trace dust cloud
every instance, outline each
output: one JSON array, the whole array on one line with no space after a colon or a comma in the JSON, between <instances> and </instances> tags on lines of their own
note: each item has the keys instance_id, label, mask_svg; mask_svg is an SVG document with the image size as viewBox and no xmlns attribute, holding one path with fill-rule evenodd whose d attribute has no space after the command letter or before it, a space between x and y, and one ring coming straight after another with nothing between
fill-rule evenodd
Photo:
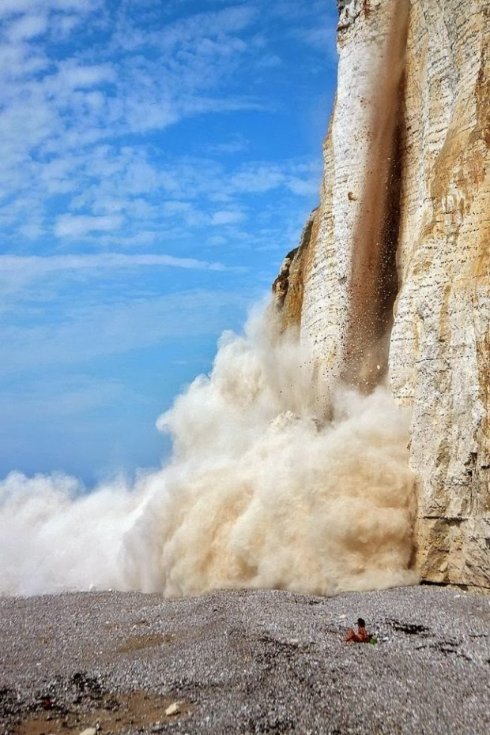
<instances>
[{"instance_id":1,"label":"dust cloud","mask_svg":"<svg viewBox=\"0 0 490 735\"><path fill-rule=\"evenodd\" d=\"M159 472L141 473L131 488L122 481L109 483L88 492L74 479L64 475L28 477L12 472L0 485L0 591L4 594L33 594L71 589L112 588L163 592L167 595L186 595L227 587L270 587L322 594L387 587L417 582L412 566L413 478L408 466L408 417L395 406L387 388L379 386L367 396L339 384L328 397L316 383L306 348L277 334L270 309L250 319L244 335L223 335L211 375L199 377L158 422L159 428L172 433L175 448L169 464Z\"/></svg>"}]
</instances>

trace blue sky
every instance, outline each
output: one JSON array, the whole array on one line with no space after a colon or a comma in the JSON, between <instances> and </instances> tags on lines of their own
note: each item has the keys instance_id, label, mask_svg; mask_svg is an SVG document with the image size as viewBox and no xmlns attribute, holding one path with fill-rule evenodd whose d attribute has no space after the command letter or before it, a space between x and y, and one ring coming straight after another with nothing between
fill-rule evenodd
<instances>
[{"instance_id":1,"label":"blue sky","mask_svg":"<svg viewBox=\"0 0 490 735\"><path fill-rule=\"evenodd\" d=\"M0 13L0 478L14 468L30 474L64 469L91 483L115 471L158 465L168 452L168 443L155 427L156 418L195 375L210 370L217 338L224 329L239 330L251 305L267 293L285 253L296 245L306 214L317 204L321 167L321 146L334 96L336 65L335 42L336 8L333 0L60 0L1 0Z\"/></svg>"}]
</instances>

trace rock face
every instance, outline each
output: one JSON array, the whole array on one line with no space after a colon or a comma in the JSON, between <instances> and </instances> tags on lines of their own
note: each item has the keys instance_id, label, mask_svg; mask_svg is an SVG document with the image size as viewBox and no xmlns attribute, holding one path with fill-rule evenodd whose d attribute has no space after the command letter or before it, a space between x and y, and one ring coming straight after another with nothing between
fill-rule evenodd
<instances>
[{"instance_id":1,"label":"rock face","mask_svg":"<svg viewBox=\"0 0 490 735\"><path fill-rule=\"evenodd\" d=\"M304 230L301 246L289 255L274 287L284 326L298 328L302 342L309 344L317 361L319 377L327 387L340 378L367 391L386 373L397 402L412 407L411 464L418 481L417 561L423 580L490 587L490 220L489 127L490 93L488 75L490 7L485 0L444 0L340 0L338 35L339 64L336 106L324 147L325 170L319 205Z\"/></svg>"}]
</instances>

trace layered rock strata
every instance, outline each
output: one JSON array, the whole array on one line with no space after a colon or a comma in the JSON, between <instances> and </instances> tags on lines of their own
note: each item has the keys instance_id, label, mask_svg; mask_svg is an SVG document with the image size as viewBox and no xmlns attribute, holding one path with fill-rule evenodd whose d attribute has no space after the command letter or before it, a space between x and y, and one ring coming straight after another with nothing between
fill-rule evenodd
<instances>
[{"instance_id":1,"label":"layered rock strata","mask_svg":"<svg viewBox=\"0 0 490 735\"><path fill-rule=\"evenodd\" d=\"M298 328L301 340L313 350L325 390L340 378L367 391L387 372L396 401L412 408L411 464L418 481L417 562L424 580L490 587L490 227L488 40L490 36L490 7L485 0L435 2L431 0L342 0L339 4L338 48L339 62L336 106L324 147L325 170L319 206L306 226L300 249L291 253L275 285L284 326Z\"/></svg>"}]
</instances>

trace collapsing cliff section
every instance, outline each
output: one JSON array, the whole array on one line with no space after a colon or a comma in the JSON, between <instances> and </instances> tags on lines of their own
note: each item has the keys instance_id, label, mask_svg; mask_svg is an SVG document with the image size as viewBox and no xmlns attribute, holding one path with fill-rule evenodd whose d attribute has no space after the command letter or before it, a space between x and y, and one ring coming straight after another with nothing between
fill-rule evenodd
<instances>
[{"instance_id":1,"label":"collapsing cliff section","mask_svg":"<svg viewBox=\"0 0 490 735\"><path fill-rule=\"evenodd\" d=\"M340 379L369 391L386 370L397 401L412 408L411 465L418 479L417 559L421 574L427 580L490 587L490 275L488 123L489 98L488 69L489 7L484 0L433 2L429 0L342 0L339 4L339 71L335 111L324 147L325 174L307 250L295 270L291 261L283 304L284 324L299 323L301 341L311 348L324 390ZM287 300L288 293L301 293L301 298Z\"/></svg>"},{"instance_id":2,"label":"collapsing cliff section","mask_svg":"<svg viewBox=\"0 0 490 735\"><path fill-rule=\"evenodd\" d=\"M398 208L387 207L387 200L399 200L400 107L402 103L403 63L407 32L408 4L401 0L381 13L362 3L344 3L341 11L339 41L340 53L339 72L335 113L324 147L325 176L321 189L320 205L316 213L307 252L301 259L301 269L289 269L288 292L301 293L302 299L285 302L284 318L287 326L296 320L300 325L301 340L308 345L317 361L316 374L325 394L341 379L367 392L378 382L387 369L386 333L390 326L397 285L395 262L398 222Z\"/></svg>"},{"instance_id":3,"label":"collapsing cliff section","mask_svg":"<svg viewBox=\"0 0 490 735\"><path fill-rule=\"evenodd\" d=\"M276 307L281 313L281 327L283 331L290 330L297 331L299 327L304 293L304 276L308 266L308 258L311 252L310 244L316 240L317 228L317 208L311 212L303 231L300 240L300 245L288 253L284 259L278 275L273 284L272 289Z\"/></svg>"}]
</instances>

